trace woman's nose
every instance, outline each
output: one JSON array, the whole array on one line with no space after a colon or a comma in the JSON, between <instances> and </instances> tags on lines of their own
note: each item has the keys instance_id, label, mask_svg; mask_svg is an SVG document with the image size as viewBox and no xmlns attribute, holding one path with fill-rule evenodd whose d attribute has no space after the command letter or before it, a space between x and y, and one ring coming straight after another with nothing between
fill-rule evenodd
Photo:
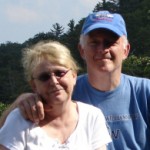
<instances>
[{"instance_id":1,"label":"woman's nose","mask_svg":"<svg viewBox=\"0 0 150 150\"><path fill-rule=\"evenodd\" d=\"M58 81L57 77L53 74L51 74L51 77L49 81L51 84L57 84L58 82Z\"/></svg>"}]
</instances>

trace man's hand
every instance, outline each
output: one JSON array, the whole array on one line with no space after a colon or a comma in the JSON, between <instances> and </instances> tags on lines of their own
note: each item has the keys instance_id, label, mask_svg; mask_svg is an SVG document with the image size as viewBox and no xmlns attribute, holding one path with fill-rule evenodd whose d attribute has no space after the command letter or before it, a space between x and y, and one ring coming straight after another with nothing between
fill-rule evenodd
<instances>
[{"instance_id":1,"label":"man's hand","mask_svg":"<svg viewBox=\"0 0 150 150\"><path fill-rule=\"evenodd\" d=\"M44 111L43 104L40 98L37 94L33 93L25 93L27 94L23 94L18 97L16 101L17 101L18 105L18 106L20 109L21 113L25 119L32 120L30 121L37 122L41 120L44 119Z\"/></svg>"}]
</instances>

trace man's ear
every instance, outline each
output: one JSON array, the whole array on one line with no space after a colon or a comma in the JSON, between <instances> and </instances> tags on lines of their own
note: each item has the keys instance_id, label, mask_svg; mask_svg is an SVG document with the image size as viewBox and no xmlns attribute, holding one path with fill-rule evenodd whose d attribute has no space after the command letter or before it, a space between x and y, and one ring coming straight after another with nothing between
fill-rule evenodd
<instances>
[{"instance_id":1,"label":"man's ear","mask_svg":"<svg viewBox=\"0 0 150 150\"><path fill-rule=\"evenodd\" d=\"M128 43L124 48L124 60L128 57L130 50L130 44Z\"/></svg>"},{"instance_id":2,"label":"man's ear","mask_svg":"<svg viewBox=\"0 0 150 150\"><path fill-rule=\"evenodd\" d=\"M80 57L81 56L83 60L85 59L84 50L80 43L78 45L78 49L80 53Z\"/></svg>"}]
</instances>

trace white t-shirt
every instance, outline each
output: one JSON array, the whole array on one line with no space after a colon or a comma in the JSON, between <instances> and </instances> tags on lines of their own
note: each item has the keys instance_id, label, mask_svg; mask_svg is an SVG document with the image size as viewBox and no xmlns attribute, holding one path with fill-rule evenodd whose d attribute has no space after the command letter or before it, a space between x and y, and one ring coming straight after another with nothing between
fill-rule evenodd
<instances>
[{"instance_id":1,"label":"white t-shirt","mask_svg":"<svg viewBox=\"0 0 150 150\"><path fill-rule=\"evenodd\" d=\"M0 130L0 144L4 145L6 147L11 150L93 150L99 148L104 145L112 141L111 140L106 125L105 119L100 109L97 108L90 105L79 102L77 102L78 106L79 114L79 119L76 128L65 143L61 144L57 139L50 138L43 129L38 126L38 124L25 120L20 113L21 112L17 109L10 113L4 125Z\"/></svg>"}]
</instances>

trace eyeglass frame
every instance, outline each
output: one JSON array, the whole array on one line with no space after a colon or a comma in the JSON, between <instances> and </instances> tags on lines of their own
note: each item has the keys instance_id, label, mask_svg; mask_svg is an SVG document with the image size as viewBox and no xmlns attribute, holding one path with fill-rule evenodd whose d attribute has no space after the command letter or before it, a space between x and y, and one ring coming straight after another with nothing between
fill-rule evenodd
<instances>
[{"instance_id":1,"label":"eyeglass frame","mask_svg":"<svg viewBox=\"0 0 150 150\"><path fill-rule=\"evenodd\" d=\"M46 82L50 79L51 79L52 76L54 76L58 79L62 78L63 77L71 70L73 69L63 70L59 69L61 70L57 69L52 72L43 72L39 75L37 76L39 77L33 77L32 75L32 80L36 79L37 80L41 81L42 82ZM44 79L43 76L46 75L47 75L47 78ZM61 75L56 74L58 73ZM63 75L60 74L63 73Z\"/></svg>"}]
</instances>

